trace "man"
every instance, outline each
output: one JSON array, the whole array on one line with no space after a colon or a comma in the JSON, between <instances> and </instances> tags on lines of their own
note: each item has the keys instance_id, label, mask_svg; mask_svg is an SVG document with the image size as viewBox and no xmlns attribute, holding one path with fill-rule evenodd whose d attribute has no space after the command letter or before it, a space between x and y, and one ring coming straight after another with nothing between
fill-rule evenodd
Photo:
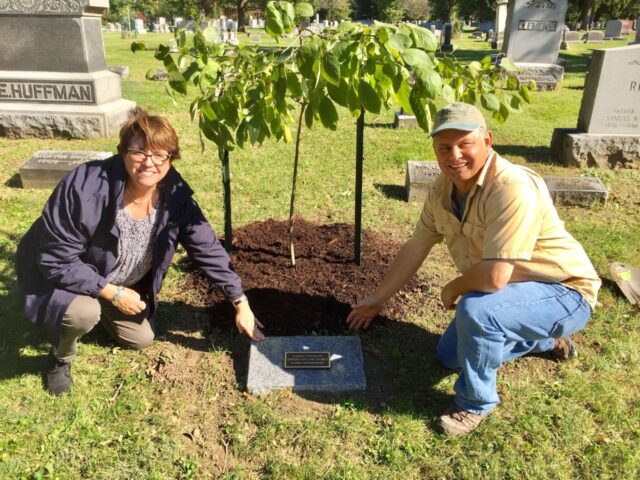
<instances>
[{"instance_id":1,"label":"man","mask_svg":"<svg viewBox=\"0 0 640 480\"><path fill-rule=\"evenodd\" d=\"M437 345L437 358L445 367L461 370L455 385L454 405L439 418L442 428L448 435L463 435L475 429L493 410L499 401L496 386L497 371L502 363L526 354L550 351L558 360L567 360L575 356L575 348L568 336L583 328L596 304L597 292L601 283L583 248L562 226L543 179L530 169L512 164L492 150L492 136L479 109L467 104L454 102L437 113L431 134L435 152L442 174L429 189L422 213L411 238L402 246L381 283L373 293L354 307L347 320L350 329L366 329L389 299L414 275L434 245L444 239L461 274L442 287L441 299L446 309L456 309L454 318Z\"/></svg>"}]
</instances>

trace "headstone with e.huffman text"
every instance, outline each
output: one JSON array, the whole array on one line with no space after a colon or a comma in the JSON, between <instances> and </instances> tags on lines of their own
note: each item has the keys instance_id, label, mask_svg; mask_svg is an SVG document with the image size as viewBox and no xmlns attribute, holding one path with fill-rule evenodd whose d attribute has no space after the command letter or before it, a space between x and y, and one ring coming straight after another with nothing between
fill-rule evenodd
<instances>
[{"instance_id":1,"label":"headstone with e.huffman text","mask_svg":"<svg viewBox=\"0 0 640 480\"><path fill-rule=\"evenodd\" d=\"M33 189L48 188L53 188L58 184L62 177L81 164L93 160L103 160L109 158L113 155L111 152L101 151L73 151L39 150L29 160L20 167L20 175L23 188Z\"/></svg>"},{"instance_id":2,"label":"headstone with e.huffman text","mask_svg":"<svg viewBox=\"0 0 640 480\"><path fill-rule=\"evenodd\" d=\"M288 388L298 392L313 392L340 393L366 390L366 383L360 339L358 336L293 336L289 337L268 337L263 341L251 343L246 389L252 394L266 394L276 390Z\"/></svg>"},{"instance_id":3,"label":"headstone with e.huffman text","mask_svg":"<svg viewBox=\"0 0 640 480\"><path fill-rule=\"evenodd\" d=\"M416 201L414 200L424 201L427 195L428 187L439 177L441 171L437 161L408 161L406 169L405 188L407 201Z\"/></svg>"},{"instance_id":4,"label":"headstone with e.huffman text","mask_svg":"<svg viewBox=\"0 0 640 480\"><path fill-rule=\"evenodd\" d=\"M558 64L558 56L562 37L567 4L567 0L510 0L507 9L507 21L502 52L515 63L519 70L521 75L532 77L540 76L546 88L554 88L563 79L564 68ZM555 84L549 84L548 79L551 75L555 80Z\"/></svg>"},{"instance_id":5,"label":"headstone with e.huffman text","mask_svg":"<svg viewBox=\"0 0 640 480\"><path fill-rule=\"evenodd\" d=\"M107 69L101 29L101 16L108 7L108 0L58 0L54 2L13 0L0 1L0 43L2 52L0 56L0 136L17 138L26 137L48 137L83 138L104 137L116 134L136 103L121 98L120 77Z\"/></svg>"},{"instance_id":6,"label":"headstone with e.huffman text","mask_svg":"<svg viewBox=\"0 0 640 480\"><path fill-rule=\"evenodd\" d=\"M576 129L558 128L554 130L551 145L552 153L566 165L579 167L628 168L640 169L640 45L629 45L623 47L593 50L585 83Z\"/></svg>"},{"instance_id":7,"label":"headstone with e.huffman text","mask_svg":"<svg viewBox=\"0 0 640 480\"><path fill-rule=\"evenodd\" d=\"M544 178L551 197L555 205L567 205L588 207L595 203L605 204L608 193L601 180L595 177L565 177L549 176Z\"/></svg>"}]
</instances>

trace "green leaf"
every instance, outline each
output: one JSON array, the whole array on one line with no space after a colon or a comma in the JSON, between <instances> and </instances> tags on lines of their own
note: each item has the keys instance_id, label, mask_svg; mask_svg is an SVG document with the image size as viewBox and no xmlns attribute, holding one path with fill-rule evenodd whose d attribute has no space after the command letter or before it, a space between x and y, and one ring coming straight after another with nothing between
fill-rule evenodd
<instances>
[{"instance_id":1,"label":"green leaf","mask_svg":"<svg viewBox=\"0 0 640 480\"><path fill-rule=\"evenodd\" d=\"M411 88L406 79L402 78L402 75L399 75L401 79L398 84L398 88L396 89L394 84L393 98L403 110L409 114L413 113L409 98L411 92Z\"/></svg>"},{"instance_id":2,"label":"green leaf","mask_svg":"<svg viewBox=\"0 0 640 480\"><path fill-rule=\"evenodd\" d=\"M307 127L307 128L311 129L313 124L314 118L313 106L310 103L306 108L304 115L305 123Z\"/></svg>"},{"instance_id":3,"label":"green leaf","mask_svg":"<svg viewBox=\"0 0 640 480\"><path fill-rule=\"evenodd\" d=\"M442 77L433 69L425 66L419 65L413 68L413 72L415 80L415 84L418 89L425 93L426 96L432 99L436 97L442 88Z\"/></svg>"},{"instance_id":4,"label":"green leaf","mask_svg":"<svg viewBox=\"0 0 640 480\"><path fill-rule=\"evenodd\" d=\"M476 61L473 61L469 63L467 67L469 71L474 77L478 75L481 71L482 70L482 66L480 62Z\"/></svg>"},{"instance_id":5,"label":"green leaf","mask_svg":"<svg viewBox=\"0 0 640 480\"><path fill-rule=\"evenodd\" d=\"M312 17L314 14L313 6L311 4L304 2L300 2L295 4L295 12L297 17L301 17L308 18Z\"/></svg>"},{"instance_id":6,"label":"green leaf","mask_svg":"<svg viewBox=\"0 0 640 480\"><path fill-rule=\"evenodd\" d=\"M507 80L506 85L508 90L514 90L518 89L519 85L519 81L518 80L515 76L511 75L507 78Z\"/></svg>"},{"instance_id":7,"label":"green leaf","mask_svg":"<svg viewBox=\"0 0 640 480\"><path fill-rule=\"evenodd\" d=\"M301 74L306 78L311 79L315 79L316 74L314 70L314 65L318 54L319 48L318 41L314 38L310 38L302 44L296 55L296 63Z\"/></svg>"},{"instance_id":8,"label":"green leaf","mask_svg":"<svg viewBox=\"0 0 640 480\"><path fill-rule=\"evenodd\" d=\"M500 61L500 67L506 71L511 72L513 71L517 71L518 69L514 63L507 57L503 57Z\"/></svg>"},{"instance_id":9,"label":"green leaf","mask_svg":"<svg viewBox=\"0 0 640 480\"><path fill-rule=\"evenodd\" d=\"M456 98L456 96L454 90L450 85L446 84L445 83L442 87L442 93L443 99L447 105L448 104L455 102Z\"/></svg>"},{"instance_id":10,"label":"green leaf","mask_svg":"<svg viewBox=\"0 0 640 480\"><path fill-rule=\"evenodd\" d=\"M428 127L427 114L424 107L426 102L424 98L421 98L413 91L410 96L410 101L412 110L418 124L424 131L429 131Z\"/></svg>"},{"instance_id":11,"label":"green leaf","mask_svg":"<svg viewBox=\"0 0 640 480\"><path fill-rule=\"evenodd\" d=\"M321 66L321 73L324 78L330 83L334 85L338 85L340 81L340 64L337 57L331 53L325 53L322 59Z\"/></svg>"},{"instance_id":12,"label":"green leaf","mask_svg":"<svg viewBox=\"0 0 640 480\"><path fill-rule=\"evenodd\" d=\"M293 4L287 1L280 1L279 4L281 12L281 16L283 25L283 29L286 33L290 32L295 23L296 12Z\"/></svg>"},{"instance_id":13,"label":"green leaf","mask_svg":"<svg viewBox=\"0 0 640 480\"><path fill-rule=\"evenodd\" d=\"M404 33L399 32L390 36L387 44L394 50L399 53L402 53L406 49L410 48L412 44L412 41L410 37Z\"/></svg>"},{"instance_id":14,"label":"green leaf","mask_svg":"<svg viewBox=\"0 0 640 480\"><path fill-rule=\"evenodd\" d=\"M146 46L144 42L132 42L131 47L131 52L135 53L138 51L142 51L146 50Z\"/></svg>"},{"instance_id":15,"label":"green leaf","mask_svg":"<svg viewBox=\"0 0 640 480\"><path fill-rule=\"evenodd\" d=\"M172 70L174 71L169 72L169 79L168 79L170 87L175 91L183 95L187 95L187 83L185 79L181 73L176 70Z\"/></svg>"},{"instance_id":16,"label":"green leaf","mask_svg":"<svg viewBox=\"0 0 640 480\"><path fill-rule=\"evenodd\" d=\"M496 122L500 123L504 123L508 117L510 112L508 106L504 103L500 103L499 109L493 113L492 117Z\"/></svg>"},{"instance_id":17,"label":"green leaf","mask_svg":"<svg viewBox=\"0 0 640 480\"><path fill-rule=\"evenodd\" d=\"M268 1L265 11L265 29L267 33L273 37L279 37L283 32L284 28L282 15L277 3L274 1Z\"/></svg>"},{"instance_id":18,"label":"green leaf","mask_svg":"<svg viewBox=\"0 0 640 480\"><path fill-rule=\"evenodd\" d=\"M366 81L362 80L359 85L358 94L361 104L365 110L376 114L380 113L381 107L381 99L377 91Z\"/></svg>"},{"instance_id":19,"label":"green leaf","mask_svg":"<svg viewBox=\"0 0 640 480\"><path fill-rule=\"evenodd\" d=\"M435 52L438 47L438 42L435 36L431 31L421 27L409 25L411 30L410 35L413 42L414 47L423 50L431 52Z\"/></svg>"},{"instance_id":20,"label":"green leaf","mask_svg":"<svg viewBox=\"0 0 640 480\"><path fill-rule=\"evenodd\" d=\"M430 58L427 53L421 50L413 48L409 48L402 53L402 57L406 64L411 66L420 65L432 66L433 64Z\"/></svg>"},{"instance_id":21,"label":"green leaf","mask_svg":"<svg viewBox=\"0 0 640 480\"><path fill-rule=\"evenodd\" d=\"M214 43L217 38L217 32L216 28L210 25L202 31L202 34L205 40L210 44Z\"/></svg>"},{"instance_id":22,"label":"green leaf","mask_svg":"<svg viewBox=\"0 0 640 480\"><path fill-rule=\"evenodd\" d=\"M536 80L529 80L529 90L532 91L536 91L537 89L537 85L535 81Z\"/></svg>"},{"instance_id":23,"label":"green leaf","mask_svg":"<svg viewBox=\"0 0 640 480\"><path fill-rule=\"evenodd\" d=\"M344 107L348 107L348 95L349 87L347 83L343 80L341 80L339 85L337 86L331 84L327 84L327 88L329 95L333 101L340 105Z\"/></svg>"},{"instance_id":24,"label":"green leaf","mask_svg":"<svg viewBox=\"0 0 640 480\"><path fill-rule=\"evenodd\" d=\"M347 96L347 105L352 115L356 116L360 114L360 103L356 89L353 86L348 89Z\"/></svg>"},{"instance_id":25,"label":"green leaf","mask_svg":"<svg viewBox=\"0 0 640 480\"><path fill-rule=\"evenodd\" d=\"M287 88L291 96L296 99L300 99L302 96L302 89L301 84L296 74L292 72L287 72Z\"/></svg>"},{"instance_id":26,"label":"green leaf","mask_svg":"<svg viewBox=\"0 0 640 480\"><path fill-rule=\"evenodd\" d=\"M509 105L512 110L517 112L521 111L522 101L518 96L514 95L510 95L508 99L508 101Z\"/></svg>"},{"instance_id":27,"label":"green leaf","mask_svg":"<svg viewBox=\"0 0 640 480\"><path fill-rule=\"evenodd\" d=\"M481 103L484 109L495 112L500 110L500 101L496 95L492 93L481 94Z\"/></svg>"},{"instance_id":28,"label":"green leaf","mask_svg":"<svg viewBox=\"0 0 640 480\"><path fill-rule=\"evenodd\" d=\"M520 96L521 96L523 100L527 103L531 103L531 95L530 91L528 87L524 85L521 85L519 89Z\"/></svg>"},{"instance_id":29,"label":"green leaf","mask_svg":"<svg viewBox=\"0 0 640 480\"><path fill-rule=\"evenodd\" d=\"M320 103L319 108L320 119L324 127L333 130L337 130L338 115L337 111L333 103L330 98L325 96L322 99Z\"/></svg>"},{"instance_id":30,"label":"green leaf","mask_svg":"<svg viewBox=\"0 0 640 480\"><path fill-rule=\"evenodd\" d=\"M376 32L376 38L380 44L385 44L389 39L389 33L388 29L384 27L380 27Z\"/></svg>"}]
</instances>

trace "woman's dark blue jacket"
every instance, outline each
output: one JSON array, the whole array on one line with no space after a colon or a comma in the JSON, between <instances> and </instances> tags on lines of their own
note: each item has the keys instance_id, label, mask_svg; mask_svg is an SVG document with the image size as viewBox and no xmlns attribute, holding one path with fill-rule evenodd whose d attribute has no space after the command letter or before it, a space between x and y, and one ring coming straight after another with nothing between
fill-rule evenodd
<instances>
[{"instance_id":1,"label":"woman's dark blue jacket","mask_svg":"<svg viewBox=\"0 0 640 480\"><path fill-rule=\"evenodd\" d=\"M123 196L127 174L122 157L117 155L105 160L85 163L68 174L55 189L38 218L20 242L17 252L17 274L26 316L32 322L42 324L55 333L59 328L64 312L77 295L97 296L107 283L106 277L113 269L118 253L119 230L115 223L116 213ZM145 300L150 305L149 318L153 316L157 306L157 296L178 243L183 245L195 266L201 269L232 300L240 297L243 293L240 279L232 269L229 257L192 196L193 192L177 171L172 167L159 185L163 200L156 240L154 246L151 270L144 280Z\"/></svg>"}]
</instances>

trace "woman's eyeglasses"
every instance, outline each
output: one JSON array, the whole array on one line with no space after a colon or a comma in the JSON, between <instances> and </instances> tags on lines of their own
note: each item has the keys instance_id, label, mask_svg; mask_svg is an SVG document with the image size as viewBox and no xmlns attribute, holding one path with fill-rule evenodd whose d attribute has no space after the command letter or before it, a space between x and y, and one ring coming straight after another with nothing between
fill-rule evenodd
<instances>
[{"instance_id":1,"label":"woman's eyeglasses","mask_svg":"<svg viewBox=\"0 0 640 480\"><path fill-rule=\"evenodd\" d=\"M153 164L157 166L161 166L172 157L170 153L147 153L142 150L134 148L128 148L128 151L133 159L137 161L143 162L150 158Z\"/></svg>"}]
</instances>

